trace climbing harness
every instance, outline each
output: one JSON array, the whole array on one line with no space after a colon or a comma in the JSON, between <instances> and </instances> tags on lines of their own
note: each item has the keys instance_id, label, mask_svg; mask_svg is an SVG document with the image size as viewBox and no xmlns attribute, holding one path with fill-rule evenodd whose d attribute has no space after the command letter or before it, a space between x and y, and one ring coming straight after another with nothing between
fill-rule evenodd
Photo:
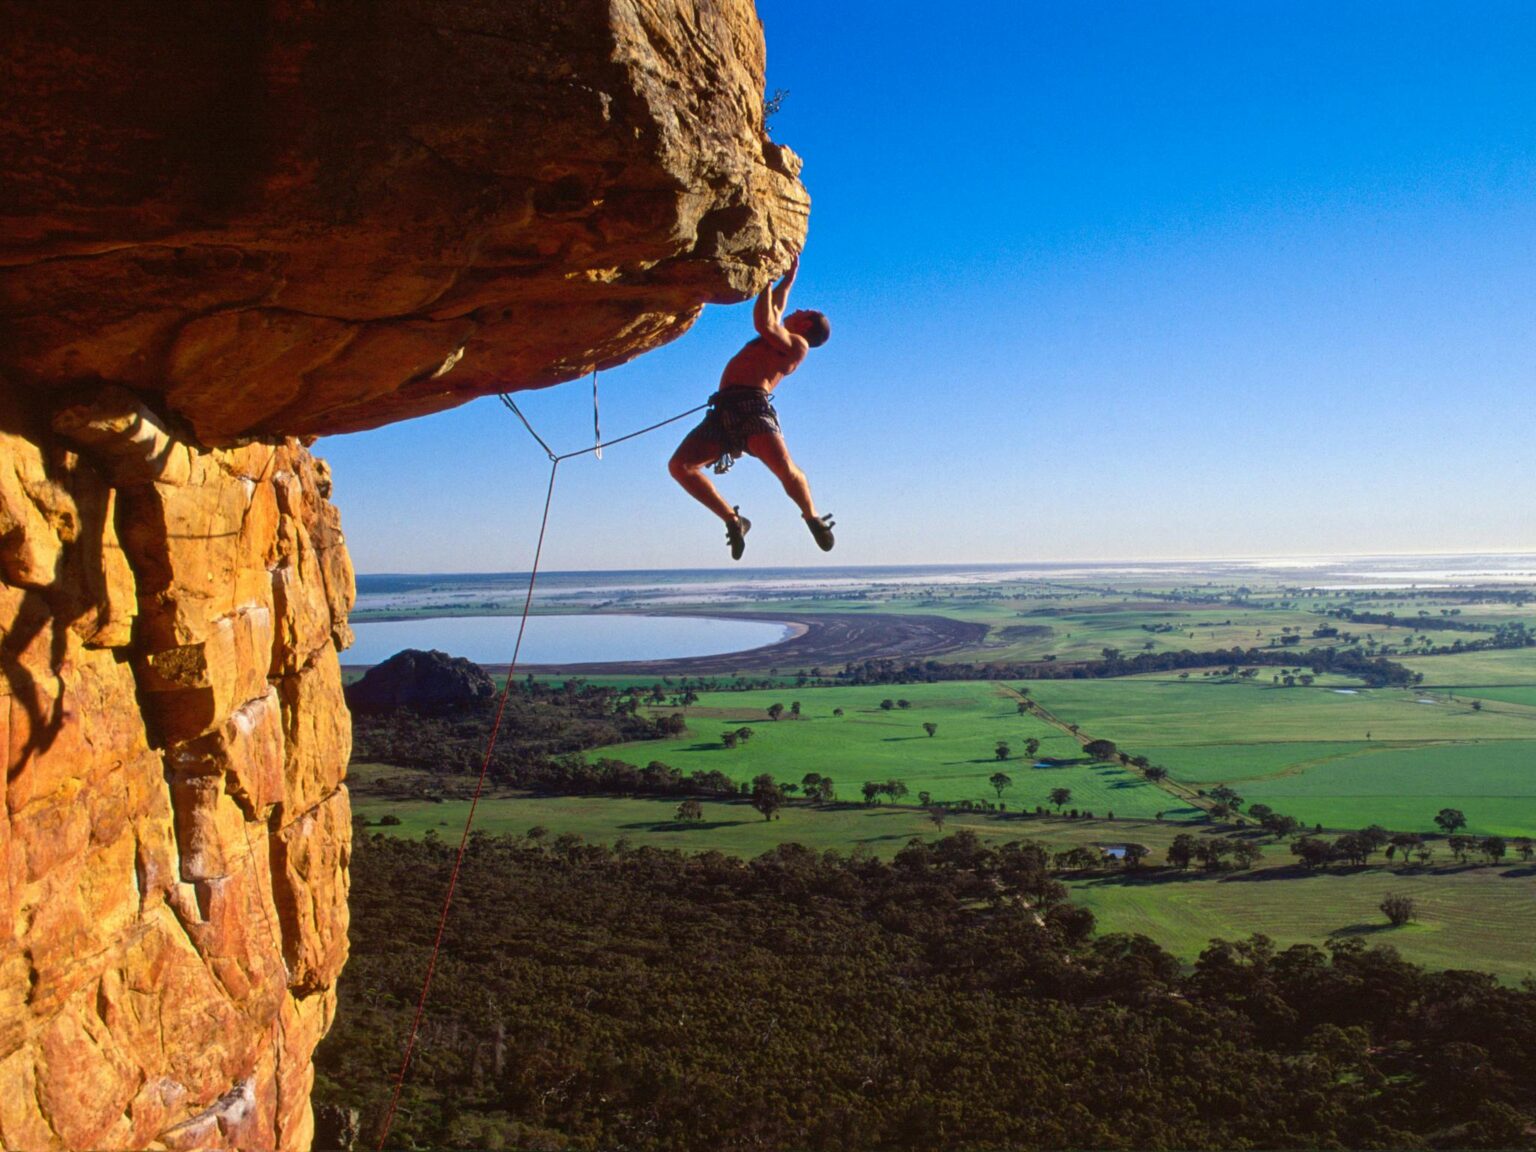
<instances>
[{"instance_id":1,"label":"climbing harness","mask_svg":"<svg viewBox=\"0 0 1536 1152\"><path fill-rule=\"evenodd\" d=\"M435 937L401 1065L379 1137L378 1150L384 1149L400 1098L423 1016L477 806L481 797L511 689L537 580L559 466L563 461L588 454L601 458L602 449L642 436L695 414L709 405L703 404L638 430L605 442L601 439L597 409L596 375L593 371L595 443L589 447L557 454L540 435L508 394L499 394L499 399L520 421L551 462L545 500L524 603L504 686L499 697L483 761L452 868Z\"/></svg>"}]
</instances>

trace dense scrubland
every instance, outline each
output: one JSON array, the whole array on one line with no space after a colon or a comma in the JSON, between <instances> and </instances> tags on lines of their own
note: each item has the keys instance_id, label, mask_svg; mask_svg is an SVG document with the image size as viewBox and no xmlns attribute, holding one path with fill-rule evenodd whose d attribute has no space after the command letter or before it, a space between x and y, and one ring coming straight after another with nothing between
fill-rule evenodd
<instances>
[{"instance_id":1,"label":"dense scrubland","mask_svg":"<svg viewBox=\"0 0 1536 1152\"><path fill-rule=\"evenodd\" d=\"M992 846L968 832L905 847L889 862L783 846L755 860L585 845L576 837L474 838L419 1050L393 1131L396 1143L448 1147L739 1149L987 1148L1508 1147L1528 1144L1536 1103L1528 1070L1536 1054L1536 995L1470 972L1431 973L1358 939L1280 949L1263 937L1212 943L1189 969L1144 936L1093 933L1093 918L1048 871L1048 852L1027 844ZM319 1053L318 1101L361 1109L365 1131L381 1117L434 930L452 853L441 841L360 837L353 860L353 949L336 1026Z\"/></svg>"}]
</instances>

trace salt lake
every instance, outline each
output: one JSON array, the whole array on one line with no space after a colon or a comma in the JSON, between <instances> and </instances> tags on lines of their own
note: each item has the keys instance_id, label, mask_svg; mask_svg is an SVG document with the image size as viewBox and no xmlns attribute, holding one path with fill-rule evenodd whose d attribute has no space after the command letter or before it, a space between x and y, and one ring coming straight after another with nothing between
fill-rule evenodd
<instances>
[{"instance_id":1,"label":"salt lake","mask_svg":"<svg viewBox=\"0 0 1536 1152\"><path fill-rule=\"evenodd\" d=\"M530 616L519 659L519 664L567 664L653 660L725 654L772 645L796 633L795 626L773 622L705 617L608 614ZM518 615L425 618L354 623L355 644L341 655L344 665L375 665L404 649L436 649L483 664L508 664L517 638Z\"/></svg>"}]
</instances>

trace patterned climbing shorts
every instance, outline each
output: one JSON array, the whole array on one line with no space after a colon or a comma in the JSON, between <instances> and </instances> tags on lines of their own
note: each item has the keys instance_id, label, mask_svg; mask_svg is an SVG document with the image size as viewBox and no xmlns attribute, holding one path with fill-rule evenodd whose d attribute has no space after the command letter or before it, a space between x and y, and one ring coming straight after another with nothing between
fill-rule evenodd
<instances>
[{"instance_id":1,"label":"patterned climbing shorts","mask_svg":"<svg viewBox=\"0 0 1536 1152\"><path fill-rule=\"evenodd\" d=\"M762 433L783 435L770 394L753 388L732 388L713 394L709 399L710 408L700 423L686 437L682 444L720 452L713 469L717 473L725 473L735 460L745 453L747 440L752 436Z\"/></svg>"}]
</instances>

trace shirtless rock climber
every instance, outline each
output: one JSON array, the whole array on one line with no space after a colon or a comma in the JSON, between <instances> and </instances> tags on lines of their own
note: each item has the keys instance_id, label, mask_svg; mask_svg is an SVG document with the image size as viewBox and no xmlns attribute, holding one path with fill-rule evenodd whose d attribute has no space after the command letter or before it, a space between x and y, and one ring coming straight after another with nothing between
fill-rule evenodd
<instances>
[{"instance_id":1,"label":"shirtless rock climber","mask_svg":"<svg viewBox=\"0 0 1536 1152\"><path fill-rule=\"evenodd\" d=\"M723 474L743 453L761 460L778 479L798 508L821 550L830 551L834 544L832 516L817 516L807 479L789 456L771 399L772 391L784 377L797 370L810 348L822 345L830 335L830 323L821 312L802 310L782 315L798 269L798 254L783 279L760 294L754 306L754 324L758 335L728 362L704 420L684 438L669 462L670 474L687 492L721 518L726 525L727 541L733 559L741 559L751 522L725 501L703 469L713 463L716 474Z\"/></svg>"}]
</instances>

